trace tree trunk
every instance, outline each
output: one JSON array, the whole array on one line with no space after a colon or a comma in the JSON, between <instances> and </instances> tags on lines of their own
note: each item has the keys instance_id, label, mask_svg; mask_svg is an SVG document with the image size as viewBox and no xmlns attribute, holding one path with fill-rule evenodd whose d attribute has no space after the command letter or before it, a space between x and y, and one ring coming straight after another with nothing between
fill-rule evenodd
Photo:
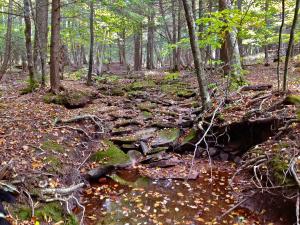
<instances>
[{"instance_id":1,"label":"tree trunk","mask_svg":"<svg viewBox=\"0 0 300 225\"><path fill-rule=\"evenodd\" d=\"M290 37L286 54L284 69L283 84L283 91L286 91L288 87L287 81L288 73L288 68L289 60L291 53L294 40L294 35L297 22L298 18L298 14L299 10L300 0L296 0L296 4L295 9L293 21L290 33Z\"/></svg>"},{"instance_id":2,"label":"tree trunk","mask_svg":"<svg viewBox=\"0 0 300 225\"><path fill-rule=\"evenodd\" d=\"M51 21L51 36L50 57L50 77L51 91L55 94L59 93L60 87L59 66L59 59L60 53L59 55L60 45L60 0L52 0Z\"/></svg>"},{"instance_id":3,"label":"tree trunk","mask_svg":"<svg viewBox=\"0 0 300 225\"><path fill-rule=\"evenodd\" d=\"M93 64L93 58L94 40L94 29L93 25L94 21L94 7L93 0L91 0L90 5L90 46L89 61L89 65L87 79L87 85L91 85L92 84L92 80Z\"/></svg>"},{"instance_id":4,"label":"tree trunk","mask_svg":"<svg viewBox=\"0 0 300 225\"><path fill-rule=\"evenodd\" d=\"M29 77L29 83L30 87L33 87L35 83L33 59L32 50L31 33L31 29L30 10L30 5L29 0L23 0L24 6L24 12L25 30L26 49L27 55L27 61Z\"/></svg>"},{"instance_id":5,"label":"tree trunk","mask_svg":"<svg viewBox=\"0 0 300 225\"><path fill-rule=\"evenodd\" d=\"M152 70L150 69L154 69L154 20L155 14L153 10L151 10L150 15L149 17L148 15L148 29L147 46L147 64L146 68Z\"/></svg>"},{"instance_id":6,"label":"tree trunk","mask_svg":"<svg viewBox=\"0 0 300 225\"><path fill-rule=\"evenodd\" d=\"M141 70L141 44L142 32L141 28L138 28L138 31L135 32L134 39L134 70L137 71Z\"/></svg>"},{"instance_id":7,"label":"tree trunk","mask_svg":"<svg viewBox=\"0 0 300 225\"><path fill-rule=\"evenodd\" d=\"M172 49L172 53L173 71L178 71L179 67L178 69L177 56L177 49L176 45L177 39L177 33L176 18L175 1L172 1L172 28L173 26L172 33L173 33L172 40L173 47Z\"/></svg>"},{"instance_id":8,"label":"tree trunk","mask_svg":"<svg viewBox=\"0 0 300 225\"><path fill-rule=\"evenodd\" d=\"M184 7L186 19L188 27L189 34L190 40L191 48L193 55L195 67L200 93L202 104L203 109L205 109L210 106L211 102L209 94L207 89L206 78L203 66L203 64L198 44L198 39L196 35L196 31L195 24L191 7L187 0L182 0L183 5Z\"/></svg>"},{"instance_id":9,"label":"tree trunk","mask_svg":"<svg viewBox=\"0 0 300 225\"><path fill-rule=\"evenodd\" d=\"M282 0L282 4L281 7L282 5L281 21L281 25L279 31L279 39L278 43L277 60L278 60L277 65L277 80L278 92L280 89L280 56L282 40L282 32L285 20L285 0Z\"/></svg>"},{"instance_id":10,"label":"tree trunk","mask_svg":"<svg viewBox=\"0 0 300 225\"><path fill-rule=\"evenodd\" d=\"M41 86L45 86L46 69L47 55L48 32L48 8L49 0L40 0L36 1L36 27L37 35L39 46L38 45L40 58L41 68Z\"/></svg>"},{"instance_id":11,"label":"tree trunk","mask_svg":"<svg viewBox=\"0 0 300 225\"><path fill-rule=\"evenodd\" d=\"M2 65L0 69L0 81L8 68L9 62L11 57L12 47L12 29L13 17L12 13L13 9L13 0L9 0L9 4L7 24L7 30L5 40L5 44L4 57Z\"/></svg>"},{"instance_id":12,"label":"tree trunk","mask_svg":"<svg viewBox=\"0 0 300 225\"><path fill-rule=\"evenodd\" d=\"M222 47L221 55L223 56L226 61L225 62L225 67L227 63L230 67L230 71L229 72L237 83L242 85L243 81L243 80L241 72L242 72L241 59L239 50L239 46L238 42L237 35L236 36L237 31L234 27L231 32L227 32L226 35L226 39L224 44ZM219 9L222 10L228 9L232 9L232 6L230 0L219 0Z\"/></svg>"},{"instance_id":13,"label":"tree trunk","mask_svg":"<svg viewBox=\"0 0 300 225\"><path fill-rule=\"evenodd\" d=\"M265 66L269 66L270 65L269 60L269 44L268 46L267 40L268 36L266 34L265 36L265 42L266 42L264 47L265 59ZM265 18L266 28L269 28L269 23L270 23L268 18L269 4L269 0L265 0Z\"/></svg>"}]
</instances>

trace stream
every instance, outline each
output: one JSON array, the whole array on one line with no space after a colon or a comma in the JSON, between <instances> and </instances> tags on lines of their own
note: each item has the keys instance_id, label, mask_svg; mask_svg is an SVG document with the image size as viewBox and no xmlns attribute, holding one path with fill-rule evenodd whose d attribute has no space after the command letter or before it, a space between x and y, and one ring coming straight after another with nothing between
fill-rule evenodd
<instances>
[{"instance_id":1,"label":"stream","mask_svg":"<svg viewBox=\"0 0 300 225\"><path fill-rule=\"evenodd\" d=\"M228 180L232 174L230 172L216 169L213 172L214 181L210 183L210 174L205 171L202 172L197 180L189 181L165 179L166 180L156 180L141 176L137 170L128 170L120 171L110 176L110 178L100 178L99 183L93 185L88 189L85 192L86 224L113 225L164 224L246 224L293 224L294 215L294 211L291 206L286 203L275 204L272 201L273 197L265 199L259 196L250 199L243 205L237 208L220 219L216 219L237 203L233 194L234 193L228 185ZM269 206L273 210L268 210Z\"/></svg>"}]
</instances>

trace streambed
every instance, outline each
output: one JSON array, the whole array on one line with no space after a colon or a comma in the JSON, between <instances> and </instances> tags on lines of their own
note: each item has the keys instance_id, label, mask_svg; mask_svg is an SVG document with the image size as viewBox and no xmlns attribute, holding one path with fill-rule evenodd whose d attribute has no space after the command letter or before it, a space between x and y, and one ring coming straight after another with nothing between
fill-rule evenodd
<instances>
[{"instance_id":1,"label":"streambed","mask_svg":"<svg viewBox=\"0 0 300 225\"><path fill-rule=\"evenodd\" d=\"M267 203L272 201L261 202L259 197L248 200L246 204L237 208L220 219L218 219L222 214L236 204L236 199L231 188L228 185L228 180L232 174L228 171L216 169L213 172L214 181L210 183L210 175L207 171L203 170L198 179L191 181L164 179L151 179L140 175L138 170L126 170L117 172L108 178L101 178L97 184L93 184L90 188L85 191L86 224L118 225L155 224L259 224L292 224L292 220L286 210L288 210L284 204L276 212L264 207L269 207Z\"/></svg>"}]
</instances>

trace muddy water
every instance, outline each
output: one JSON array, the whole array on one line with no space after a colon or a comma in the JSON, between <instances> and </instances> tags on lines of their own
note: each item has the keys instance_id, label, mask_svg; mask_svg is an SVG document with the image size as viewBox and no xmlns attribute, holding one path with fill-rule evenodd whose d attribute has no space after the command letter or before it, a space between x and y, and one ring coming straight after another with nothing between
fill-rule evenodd
<instances>
[{"instance_id":1,"label":"muddy water","mask_svg":"<svg viewBox=\"0 0 300 225\"><path fill-rule=\"evenodd\" d=\"M291 219L281 209L274 213L269 209L265 209L263 203L249 202L247 203L249 207L240 207L218 220L218 218L235 204L235 199L227 183L229 176L228 172L214 171L212 184L209 180L210 176L205 173L201 174L200 178L194 181L164 180L152 180L148 178L140 176L138 172L134 170L132 171L123 171L113 175L109 178L100 179L98 184L94 185L86 191L85 199L86 203L86 224L120 225L153 224L255 224L292 224Z\"/></svg>"}]
</instances>

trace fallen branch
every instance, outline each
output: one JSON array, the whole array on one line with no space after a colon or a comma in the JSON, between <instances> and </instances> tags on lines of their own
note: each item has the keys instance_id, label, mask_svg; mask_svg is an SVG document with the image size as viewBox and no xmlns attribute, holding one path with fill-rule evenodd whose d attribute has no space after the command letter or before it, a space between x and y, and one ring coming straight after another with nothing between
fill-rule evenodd
<instances>
[{"instance_id":1,"label":"fallen branch","mask_svg":"<svg viewBox=\"0 0 300 225\"><path fill-rule=\"evenodd\" d=\"M78 122L84 120L91 120L95 125L98 131L100 131L100 133L104 133L104 129L101 123L102 123L102 120L98 117L94 115L81 115L70 119L66 120L57 119L54 123L54 127L55 126L59 124L65 124L69 123Z\"/></svg>"},{"instance_id":2,"label":"fallen branch","mask_svg":"<svg viewBox=\"0 0 300 225\"><path fill-rule=\"evenodd\" d=\"M70 126L58 126L60 127L56 127L56 129L64 129L62 128L73 130L78 132L78 133L82 134L88 138L90 140L92 139L88 134L87 132L80 128L78 128Z\"/></svg>"},{"instance_id":3,"label":"fallen branch","mask_svg":"<svg viewBox=\"0 0 300 225\"><path fill-rule=\"evenodd\" d=\"M50 188L42 190L42 194L57 194L66 195L71 193L81 188L85 185L84 183L80 183L66 188Z\"/></svg>"}]
</instances>

